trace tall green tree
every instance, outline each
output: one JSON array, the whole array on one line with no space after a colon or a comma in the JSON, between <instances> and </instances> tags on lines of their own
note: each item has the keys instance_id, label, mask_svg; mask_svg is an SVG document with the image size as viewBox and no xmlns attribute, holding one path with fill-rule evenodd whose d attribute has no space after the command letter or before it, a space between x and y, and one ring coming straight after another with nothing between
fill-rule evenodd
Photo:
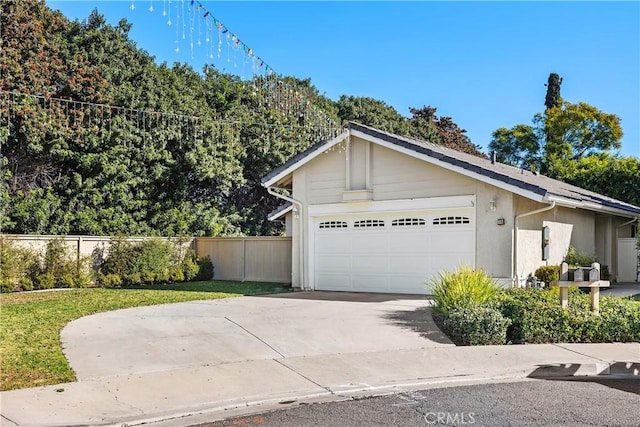
<instances>
[{"instance_id":1,"label":"tall green tree","mask_svg":"<svg viewBox=\"0 0 640 427\"><path fill-rule=\"evenodd\" d=\"M560 96L560 84L563 80L553 73L549 78L547 95L545 101L546 111L534 116L533 125L518 124L510 129L500 128L493 132L489 148L495 151L499 161L518 167L542 171L545 175L621 200L638 205L640 201L637 190L640 186L640 175L638 175L638 159L633 157L622 157L614 153L620 146L623 133L619 117L614 114L604 112L584 102L574 104L562 100Z\"/></svg>"},{"instance_id":2,"label":"tall green tree","mask_svg":"<svg viewBox=\"0 0 640 427\"><path fill-rule=\"evenodd\" d=\"M336 103L338 110L338 117L344 122L351 121L355 121L365 125L374 127L381 130L396 134L405 135L409 135L409 124L407 118L398 113L393 107L386 104L385 102L368 97L362 97L342 95Z\"/></svg>"},{"instance_id":3,"label":"tall green tree","mask_svg":"<svg viewBox=\"0 0 640 427\"><path fill-rule=\"evenodd\" d=\"M540 170L541 162L541 147L539 135L534 127L529 125L519 124L510 129L504 128L500 128L493 132L491 142L489 148L495 151L497 161L516 167L532 170Z\"/></svg>"},{"instance_id":4,"label":"tall green tree","mask_svg":"<svg viewBox=\"0 0 640 427\"><path fill-rule=\"evenodd\" d=\"M437 108L429 106L425 106L419 109L409 108L412 116L409 120L410 127L408 135L438 144L459 151L482 157L486 157L481 151L480 147L473 144L470 139L466 134L466 130L461 128L455 123L451 117L441 116L436 115Z\"/></svg>"},{"instance_id":5,"label":"tall green tree","mask_svg":"<svg viewBox=\"0 0 640 427\"><path fill-rule=\"evenodd\" d=\"M560 107L553 107L546 111L544 115L539 116L538 121L550 138L545 148L548 163L555 160L562 161L579 159L586 155L595 154L621 148L620 141L623 135L619 117L614 114L606 113L588 104L581 102L574 104L564 101Z\"/></svg>"},{"instance_id":6,"label":"tall green tree","mask_svg":"<svg viewBox=\"0 0 640 427\"><path fill-rule=\"evenodd\" d=\"M551 73L548 78L548 82L545 86L547 87L547 91L544 104L547 111L552 108L560 107L562 103L561 92L561 85L563 79L556 73Z\"/></svg>"}]
</instances>

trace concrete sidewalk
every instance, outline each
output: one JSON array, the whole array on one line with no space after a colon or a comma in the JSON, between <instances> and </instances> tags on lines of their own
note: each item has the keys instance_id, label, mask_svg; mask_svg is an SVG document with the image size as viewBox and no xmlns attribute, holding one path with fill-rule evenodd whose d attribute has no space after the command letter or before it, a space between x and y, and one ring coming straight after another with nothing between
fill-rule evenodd
<instances>
[{"instance_id":1,"label":"concrete sidewalk","mask_svg":"<svg viewBox=\"0 0 640 427\"><path fill-rule=\"evenodd\" d=\"M601 296L631 297L636 295L640 295L640 283L619 283L613 282L609 288L601 288L600 293Z\"/></svg>"},{"instance_id":2,"label":"concrete sidewalk","mask_svg":"<svg viewBox=\"0 0 640 427\"><path fill-rule=\"evenodd\" d=\"M146 424L185 425L190 416L207 413L210 420L229 416L230 411L253 412L270 408L285 402L325 401L414 389L431 384L486 380L579 375L619 375L640 377L640 343L622 344L585 344L455 347L433 331L424 299L399 297L380 300L351 300L345 295L324 301L319 293L311 299L304 295L241 298L223 301L176 304L105 313L73 321L63 333L66 353L79 378L79 382L0 393L2 426L140 425ZM127 340L119 341L114 332L128 321L129 328ZM171 342L172 350L162 349L162 341ZM190 338L183 335L190 326L195 328ZM203 348L203 342L216 342L213 348ZM191 354L189 344L197 349ZM205 358L205 351L215 354Z\"/></svg>"}]
</instances>

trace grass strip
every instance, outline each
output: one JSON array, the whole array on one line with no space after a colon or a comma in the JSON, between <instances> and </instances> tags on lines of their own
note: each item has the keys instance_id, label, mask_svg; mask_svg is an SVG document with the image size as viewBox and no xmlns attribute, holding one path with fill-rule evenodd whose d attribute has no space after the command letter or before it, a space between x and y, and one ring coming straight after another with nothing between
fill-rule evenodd
<instances>
[{"instance_id":1,"label":"grass strip","mask_svg":"<svg viewBox=\"0 0 640 427\"><path fill-rule=\"evenodd\" d=\"M207 281L162 285L155 285L142 288L128 289L80 289L0 294L0 391L70 382L76 380L75 374L69 365L63 353L60 338L61 329L69 322L85 316L101 312L134 307L191 301L282 292L282 285L271 283Z\"/></svg>"}]
</instances>

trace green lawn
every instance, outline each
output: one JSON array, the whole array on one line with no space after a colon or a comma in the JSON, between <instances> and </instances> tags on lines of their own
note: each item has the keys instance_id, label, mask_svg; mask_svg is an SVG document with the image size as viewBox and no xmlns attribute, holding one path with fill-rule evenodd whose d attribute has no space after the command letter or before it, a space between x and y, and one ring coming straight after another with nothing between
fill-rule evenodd
<instances>
[{"instance_id":1,"label":"green lawn","mask_svg":"<svg viewBox=\"0 0 640 427\"><path fill-rule=\"evenodd\" d=\"M152 286L134 289L80 289L40 292L0 294L0 390L9 390L75 381L75 375L63 354L60 339L60 332L68 322L91 314L125 308L207 299L215 299L247 295L253 295L282 292L282 285L267 283L206 281Z\"/></svg>"}]
</instances>

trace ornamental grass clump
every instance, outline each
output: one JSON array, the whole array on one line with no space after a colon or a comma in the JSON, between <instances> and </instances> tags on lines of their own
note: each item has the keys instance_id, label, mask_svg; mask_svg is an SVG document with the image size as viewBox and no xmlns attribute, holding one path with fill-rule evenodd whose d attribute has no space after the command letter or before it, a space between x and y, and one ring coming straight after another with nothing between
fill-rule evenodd
<instances>
[{"instance_id":1,"label":"ornamental grass clump","mask_svg":"<svg viewBox=\"0 0 640 427\"><path fill-rule=\"evenodd\" d=\"M494 279L490 277L482 270L476 270L470 267L462 266L457 271L440 273L439 277L434 279L429 283L435 303L434 309L436 312L445 316L452 310L456 308L468 307L474 305L481 305L485 303L497 293L498 286Z\"/></svg>"}]
</instances>

